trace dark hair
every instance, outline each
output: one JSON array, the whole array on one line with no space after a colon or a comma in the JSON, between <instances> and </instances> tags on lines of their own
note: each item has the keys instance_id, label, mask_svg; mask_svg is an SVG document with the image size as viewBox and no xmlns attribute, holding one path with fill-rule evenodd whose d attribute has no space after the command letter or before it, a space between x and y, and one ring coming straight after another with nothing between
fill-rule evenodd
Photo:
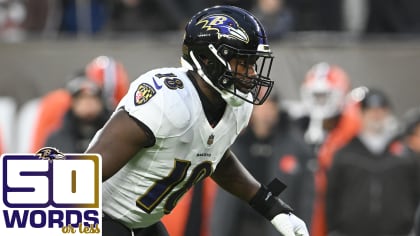
<instances>
[{"instance_id":1,"label":"dark hair","mask_svg":"<svg viewBox=\"0 0 420 236\"><path fill-rule=\"evenodd\" d=\"M391 105L389 100L386 94L382 91L377 89L371 88L369 88L364 97L361 101L361 106L364 111L364 109L373 108L391 108Z\"/></svg>"}]
</instances>

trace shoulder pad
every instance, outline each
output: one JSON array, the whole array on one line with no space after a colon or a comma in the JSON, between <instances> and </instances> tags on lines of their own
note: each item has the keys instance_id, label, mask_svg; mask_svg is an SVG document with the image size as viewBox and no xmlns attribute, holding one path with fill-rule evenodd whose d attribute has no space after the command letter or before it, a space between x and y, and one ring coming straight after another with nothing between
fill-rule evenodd
<instances>
[{"instance_id":1,"label":"shoulder pad","mask_svg":"<svg viewBox=\"0 0 420 236\"><path fill-rule=\"evenodd\" d=\"M123 108L132 116L147 125L153 132L156 137L165 137L179 134L184 132L191 124L192 115L196 109L192 100L191 102L191 90L192 86L184 71L177 68L163 68L147 72L131 83L129 91L119 106Z\"/></svg>"}]
</instances>

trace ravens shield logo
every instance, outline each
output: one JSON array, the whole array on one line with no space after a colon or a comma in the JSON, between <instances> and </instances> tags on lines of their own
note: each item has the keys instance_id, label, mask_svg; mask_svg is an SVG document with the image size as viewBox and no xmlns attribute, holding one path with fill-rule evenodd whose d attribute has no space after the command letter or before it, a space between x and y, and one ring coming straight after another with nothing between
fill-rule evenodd
<instances>
[{"instance_id":1,"label":"ravens shield logo","mask_svg":"<svg viewBox=\"0 0 420 236\"><path fill-rule=\"evenodd\" d=\"M65 155L58 150L58 149L51 147L45 147L43 148L42 148L36 152L36 155L38 155L40 159L47 160L60 160L65 159Z\"/></svg>"}]
</instances>

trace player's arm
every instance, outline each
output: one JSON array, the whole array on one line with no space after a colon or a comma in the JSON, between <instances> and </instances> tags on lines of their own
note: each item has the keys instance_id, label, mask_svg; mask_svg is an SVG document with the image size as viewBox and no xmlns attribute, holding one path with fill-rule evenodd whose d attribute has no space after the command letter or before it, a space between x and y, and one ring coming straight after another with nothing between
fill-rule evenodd
<instances>
[{"instance_id":1,"label":"player's arm","mask_svg":"<svg viewBox=\"0 0 420 236\"><path fill-rule=\"evenodd\" d=\"M130 160L141 148L153 145L155 140L153 134L149 131L147 127L143 125L130 116L125 110L121 109L115 113L105 125L102 131L99 135L86 151L86 153L99 153L102 157L102 180L104 181L112 176Z\"/></svg>"},{"instance_id":2,"label":"player's arm","mask_svg":"<svg viewBox=\"0 0 420 236\"><path fill-rule=\"evenodd\" d=\"M292 209L277 196L286 186L279 181L275 180L267 186L258 182L247 170L240 162L231 150L227 150L212 176L213 180L220 186L227 191L245 201L253 208L272 223L279 232L286 236L291 236L300 235L304 236L309 235L304 222L292 214Z\"/></svg>"},{"instance_id":3,"label":"player's arm","mask_svg":"<svg viewBox=\"0 0 420 236\"><path fill-rule=\"evenodd\" d=\"M213 180L221 187L230 193L234 195L247 202L249 202L252 198L257 192L261 185L248 171L236 157L231 150L227 150L222 159L217 166L217 167L212 176Z\"/></svg>"}]
</instances>

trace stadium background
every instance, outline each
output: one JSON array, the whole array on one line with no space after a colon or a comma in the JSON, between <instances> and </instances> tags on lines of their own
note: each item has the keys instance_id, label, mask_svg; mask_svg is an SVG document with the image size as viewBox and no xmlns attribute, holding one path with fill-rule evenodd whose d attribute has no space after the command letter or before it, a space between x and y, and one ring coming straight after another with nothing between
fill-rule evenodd
<instances>
[{"instance_id":1,"label":"stadium background","mask_svg":"<svg viewBox=\"0 0 420 236\"><path fill-rule=\"evenodd\" d=\"M368 39L352 38L349 34L319 33L296 33L281 41L275 41L271 43L276 58L272 71L272 78L276 81L275 88L281 93L284 100L299 100L299 87L307 70L315 63L322 61L338 64L347 71L351 79L353 87L364 85L381 89L388 93L392 101L397 115L404 113L407 109L419 105L420 97L420 78L419 74L420 62L420 40L415 38L408 38L382 35L384 36ZM93 58L99 55L108 55L117 58L125 65L131 80L150 69L162 66L180 66L179 59L181 52L182 33L178 32L173 32L146 37L144 36L113 39L100 39L96 40L83 38L55 41L35 40L11 44L5 43L0 43L0 96L9 96L14 98L19 105L31 99L38 97L55 88L63 87L67 79L75 70L80 69Z\"/></svg>"},{"instance_id":2,"label":"stadium background","mask_svg":"<svg viewBox=\"0 0 420 236\"><path fill-rule=\"evenodd\" d=\"M296 19L313 24L312 28L305 24L299 25L285 36L270 42L276 58L272 70L272 78L276 81L275 89L281 93L284 101L299 101L299 87L307 71L313 64L323 61L339 65L350 75L352 87L363 86L379 88L388 94L394 106L396 115L401 116L410 108L419 106L420 96L419 90L420 84L419 72L420 62L420 16L417 11L420 5L417 0L284 0L292 5L301 3L307 6L295 8ZM182 2L191 5L210 1L186 0L149 0L114 0L110 1L94 0L89 1L71 0L0 0L0 141L4 142L4 147L0 146L0 153L18 150L26 144L21 140L31 136L27 120L36 120L34 112L18 114L26 104L54 89L64 87L69 77L76 71L83 68L89 61L100 55L112 56L122 62L126 68L131 81L146 71L161 66L178 66L181 53L182 31L167 31L159 33L153 33L145 31L124 35L117 31L96 32L97 28L88 33L87 24L81 24L82 31L72 32L71 27L64 31L60 28L51 28L49 22L58 27L60 21L54 17L37 29L33 16L52 16L45 10L59 2L75 2L81 5L81 10L90 2L100 4L104 3L133 2L166 3ZM385 18L382 35L368 30L367 16L376 13ZM25 3L28 7L27 21L23 22L22 10L7 3ZM135 26L157 22L152 20L138 19L139 21L129 21ZM158 16L158 23L167 15L164 11L159 14L152 8L152 18ZM7 100L1 100L5 97L12 98L18 106L16 110ZM23 28L34 35L23 35L29 37L22 37L19 33ZM246 3L254 0L229 0L224 2ZM5 19L5 15L16 20L15 25ZM314 15L322 16L319 22L313 20ZM82 14L85 20L77 23L87 23L89 18ZM163 5L159 6L168 9L172 12L174 8ZM74 33L69 37L60 37L69 33ZM397 24L405 20L408 25ZM28 118L23 122L19 122L22 117ZM365 7L368 3L373 5L369 8ZM54 107L47 112L55 112ZM394 28L388 28L390 22ZM172 29L180 26L176 24Z\"/></svg>"}]
</instances>

